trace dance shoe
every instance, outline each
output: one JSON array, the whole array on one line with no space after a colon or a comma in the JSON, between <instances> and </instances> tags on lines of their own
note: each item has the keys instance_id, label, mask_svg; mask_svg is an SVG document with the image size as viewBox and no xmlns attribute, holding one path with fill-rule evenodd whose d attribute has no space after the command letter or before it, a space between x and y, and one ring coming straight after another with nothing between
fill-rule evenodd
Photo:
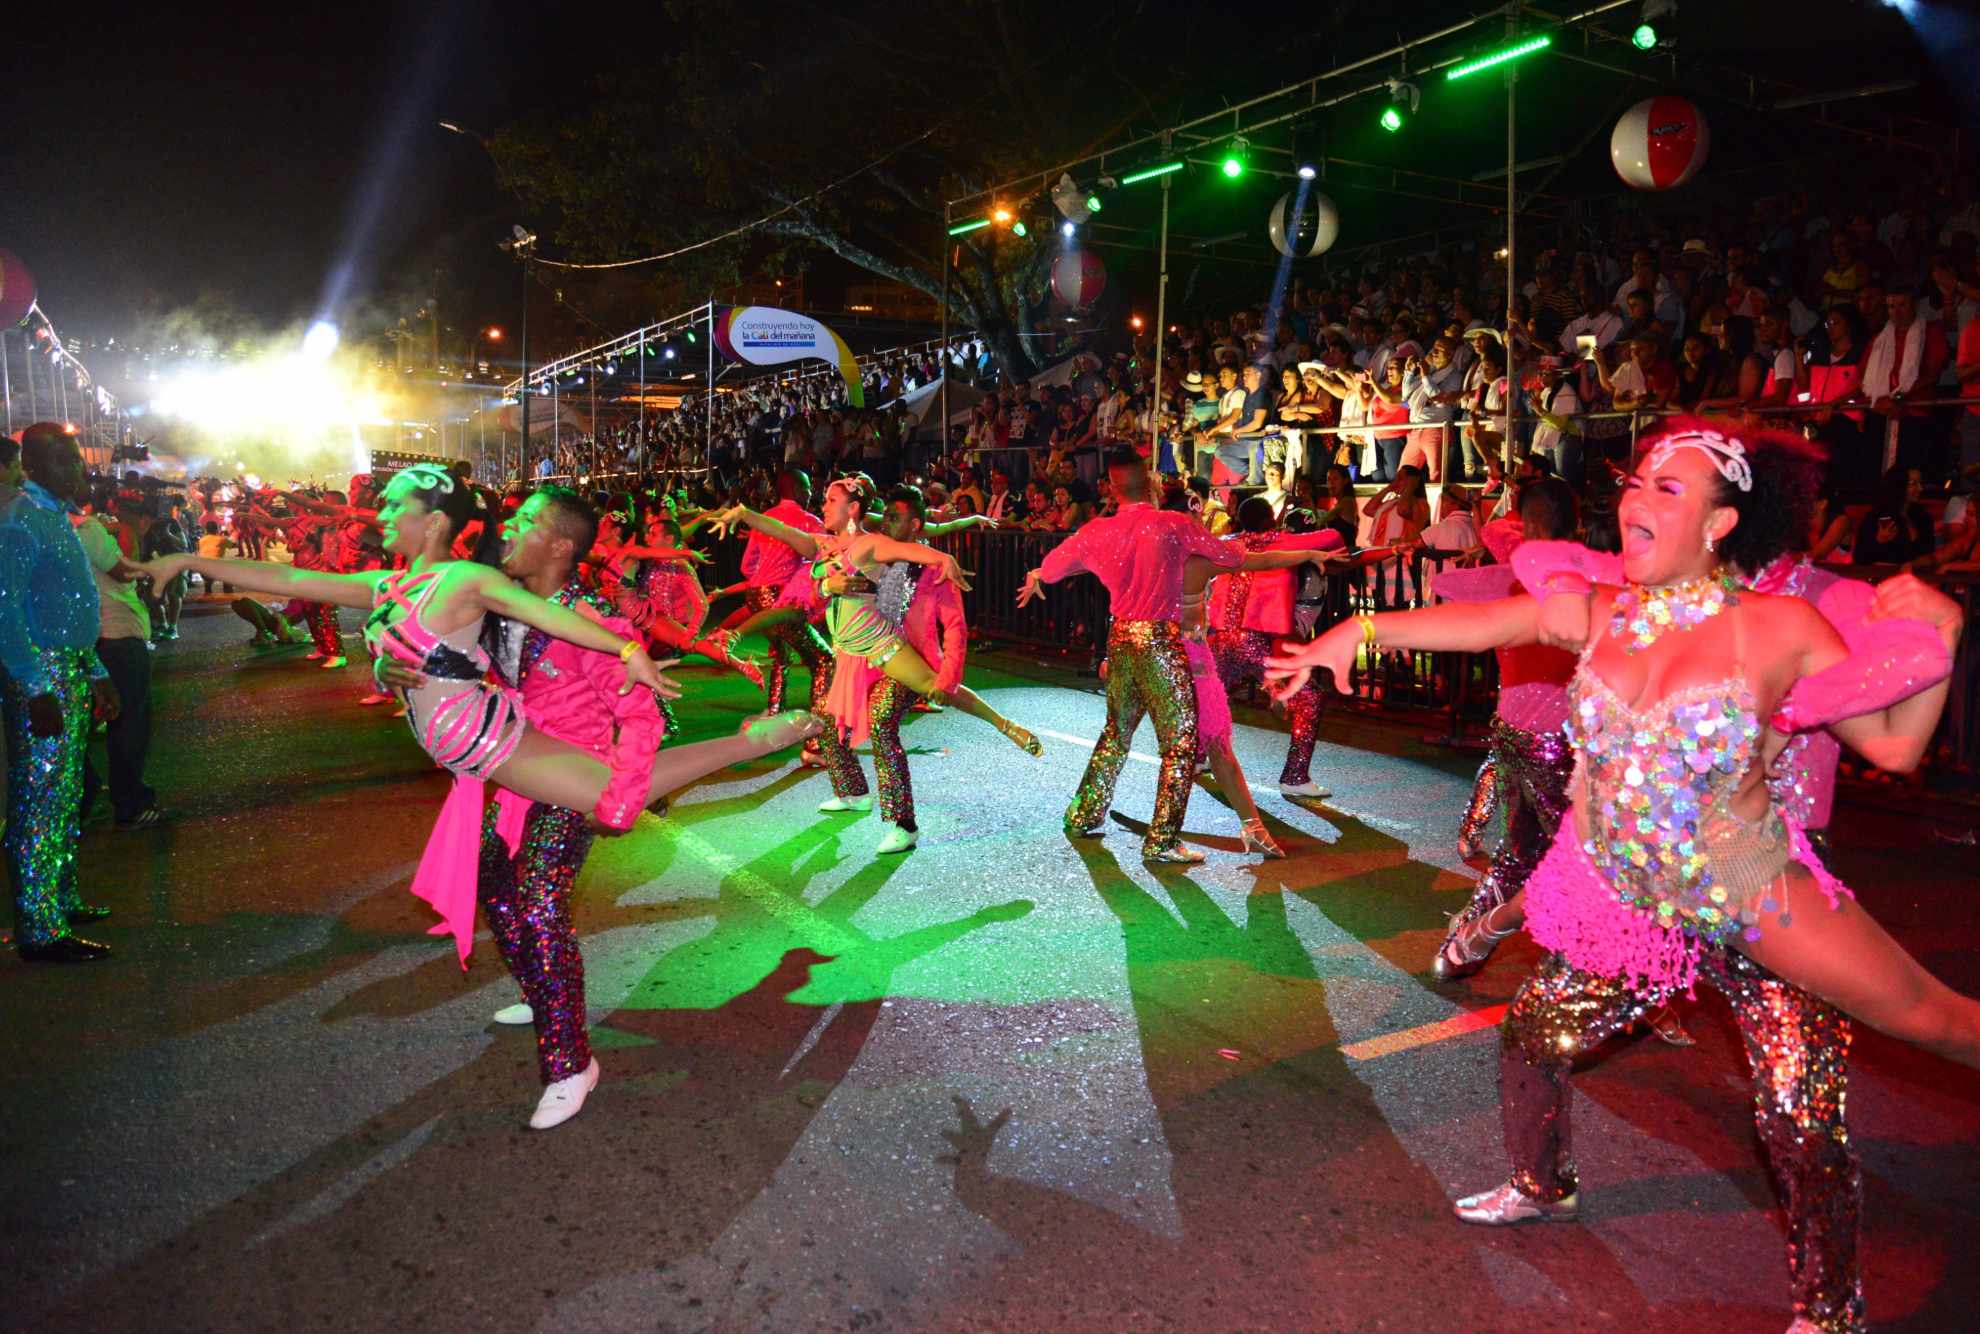
<instances>
[{"instance_id":1,"label":"dance shoe","mask_svg":"<svg viewBox=\"0 0 1980 1334\"><path fill-rule=\"evenodd\" d=\"M1578 1194L1571 1194L1556 1202L1543 1202L1526 1196L1509 1182L1493 1190L1461 1199L1454 1204L1454 1212L1461 1221L1482 1226L1507 1226L1531 1221L1570 1222L1578 1219Z\"/></svg>"},{"instance_id":2,"label":"dance shoe","mask_svg":"<svg viewBox=\"0 0 1980 1334\"><path fill-rule=\"evenodd\" d=\"M599 1083L600 1067L595 1057L584 1071L554 1082L545 1088L537 1107L529 1122L531 1129L546 1130L561 1124L577 1114L589 1094Z\"/></svg>"},{"instance_id":3,"label":"dance shoe","mask_svg":"<svg viewBox=\"0 0 1980 1334\"><path fill-rule=\"evenodd\" d=\"M503 1008L493 1013L492 1020L497 1024L511 1026L523 1026L532 1024L534 1017L532 1006L525 1002L520 1002Z\"/></svg>"},{"instance_id":4,"label":"dance shoe","mask_svg":"<svg viewBox=\"0 0 1980 1334\"><path fill-rule=\"evenodd\" d=\"M1103 836L1106 828L1105 815L1088 826L1078 826L1069 822L1064 825L1064 832L1068 837L1079 838L1093 838Z\"/></svg>"},{"instance_id":5,"label":"dance shoe","mask_svg":"<svg viewBox=\"0 0 1980 1334\"><path fill-rule=\"evenodd\" d=\"M1438 980L1449 981L1461 979L1479 971L1500 943L1515 931L1494 932L1486 924L1490 912L1482 913L1461 925L1454 925L1433 963L1433 974Z\"/></svg>"},{"instance_id":6,"label":"dance shoe","mask_svg":"<svg viewBox=\"0 0 1980 1334\"><path fill-rule=\"evenodd\" d=\"M1042 756L1042 745L1030 731L1008 720L998 723L998 730L1022 750L1034 758Z\"/></svg>"},{"instance_id":7,"label":"dance shoe","mask_svg":"<svg viewBox=\"0 0 1980 1334\"><path fill-rule=\"evenodd\" d=\"M1244 849L1245 853L1258 852L1269 858L1283 859L1287 855L1281 846L1275 842L1265 828L1262 818L1244 822L1241 828Z\"/></svg>"},{"instance_id":8,"label":"dance shoe","mask_svg":"<svg viewBox=\"0 0 1980 1334\"><path fill-rule=\"evenodd\" d=\"M918 840L918 832L895 825L890 825L886 834L875 849L877 855L885 855L903 853L915 847Z\"/></svg>"},{"instance_id":9,"label":"dance shoe","mask_svg":"<svg viewBox=\"0 0 1980 1334\"><path fill-rule=\"evenodd\" d=\"M67 922L72 926L79 924L95 923L106 919L112 915L112 910L106 907L81 904L66 913Z\"/></svg>"},{"instance_id":10,"label":"dance shoe","mask_svg":"<svg viewBox=\"0 0 1980 1334\"><path fill-rule=\"evenodd\" d=\"M1647 1021L1651 1030L1660 1040L1669 1045L1682 1048L1696 1046L1696 1039L1692 1037L1674 1010L1667 1005Z\"/></svg>"},{"instance_id":11,"label":"dance shoe","mask_svg":"<svg viewBox=\"0 0 1980 1334\"><path fill-rule=\"evenodd\" d=\"M23 941L17 947L20 958L29 962L66 963L88 962L106 957L112 952L109 946L95 942L70 934L66 934L44 944L31 944Z\"/></svg>"},{"instance_id":12,"label":"dance shoe","mask_svg":"<svg viewBox=\"0 0 1980 1334\"><path fill-rule=\"evenodd\" d=\"M116 821L115 828L120 831L133 831L151 828L164 822L166 815L163 809L153 803L127 821Z\"/></svg>"},{"instance_id":13,"label":"dance shoe","mask_svg":"<svg viewBox=\"0 0 1980 1334\"><path fill-rule=\"evenodd\" d=\"M377 691L372 691L359 699L358 703L362 708L390 702L394 697L389 694Z\"/></svg>"},{"instance_id":14,"label":"dance shoe","mask_svg":"<svg viewBox=\"0 0 1980 1334\"><path fill-rule=\"evenodd\" d=\"M1334 795L1330 790L1310 780L1301 784L1280 784L1279 790L1284 797L1317 800L1326 800Z\"/></svg>"},{"instance_id":15,"label":"dance shoe","mask_svg":"<svg viewBox=\"0 0 1980 1334\"><path fill-rule=\"evenodd\" d=\"M871 795L845 797L834 796L821 803L817 808L818 813L866 812L872 809L873 800Z\"/></svg>"},{"instance_id":16,"label":"dance shoe","mask_svg":"<svg viewBox=\"0 0 1980 1334\"><path fill-rule=\"evenodd\" d=\"M1144 848L1143 860L1148 862L1178 864L1195 864L1205 861L1205 853L1179 843L1168 847L1156 849Z\"/></svg>"},{"instance_id":17,"label":"dance shoe","mask_svg":"<svg viewBox=\"0 0 1980 1334\"><path fill-rule=\"evenodd\" d=\"M304 660L309 661L317 661L323 659L324 655L320 650L312 649L312 651L304 656Z\"/></svg>"},{"instance_id":18,"label":"dance shoe","mask_svg":"<svg viewBox=\"0 0 1980 1334\"><path fill-rule=\"evenodd\" d=\"M815 740L808 740L800 750L799 763L801 767L820 768L826 767L826 762L821 749Z\"/></svg>"},{"instance_id":19,"label":"dance shoe","mask_svg":"<svg viewBox=\"0 0 1980 1334\"><path fill-rule=\"evenodd\" d=\"M342 669L347 663L347 658L342 655L326 659L322 663L321 669L326 670Z\"/></svg>"}]
</instances>

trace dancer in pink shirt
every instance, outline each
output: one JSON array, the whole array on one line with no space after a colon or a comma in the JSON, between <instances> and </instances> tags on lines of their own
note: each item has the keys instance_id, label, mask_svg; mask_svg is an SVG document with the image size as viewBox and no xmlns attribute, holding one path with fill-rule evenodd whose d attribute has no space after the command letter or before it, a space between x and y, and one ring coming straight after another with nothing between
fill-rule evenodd
<instances>
[{"instance_id":1,"label":"dancer in pink shirt","mask_svg":"<svg viewBox=\"0 0 1980 1334\"><path fill-rule=\"evenodd\" d=\"M1147 861L1200 863L1204 854L1181 844L1180 831L1196 766L1199 739L1195 689L1181 627L1186 558L1195 555L1224 570L1239 567L1242 551L1213 537L1189 514L1156 509L1150 502L1151 484L1145 463L1132 452L1118 452L1109 458L1109 480L1121 508L1116 515L1088 523L1056 548L1027 577L1017 597L1020 607L1043 594L1043 586L1083 572L1094 574L1109 591L1113 619L1108 648L1108 720L1064 820L1068 835L1087 836L1100 833L1133 735L1144 715L1151 716L1163 755L1157 798L1142 851Z\"/></svg>"}]
</instances>

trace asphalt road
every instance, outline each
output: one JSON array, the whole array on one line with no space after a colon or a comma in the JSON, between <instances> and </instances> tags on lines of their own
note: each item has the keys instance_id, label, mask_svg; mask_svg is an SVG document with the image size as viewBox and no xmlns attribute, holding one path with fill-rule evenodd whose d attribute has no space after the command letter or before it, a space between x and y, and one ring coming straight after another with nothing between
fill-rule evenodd
<instances>
[{"instance_id":1,"label":"asphalt road","mask_svg":"<svg viewBox=\"0 0 1980 1334\"><path fill-rule=\"evenodd\" d=\"M1272 788L1284 742L1263 715L1242 715L1238 747L1289 862L1239 856L1237 818L1206 784L1193 797L1185 836L1211 854L1203 867L1150 870L1137 856L1156 768L1129 762L1106 839L1068 842L1059 821L1103 716L1100 697L1011 658L972 670L972 682L1046 739L1038 761L953 710L909 725L924 841L907 857L875 859L876 818L814 814L826 780L785 760L724 772L595 852L578 889L594 1034L605 1078L579 1118L547 1134L524 1127L537 1093L531 1035L488 1023L515 995L485 934L465 974L404 887L445 787L396 721L355 705L363 675L248 651L233 618L196 605L180 642L159 649L154 778L176 818L150 833L87 829L81 862L115 959L74 969L0 962L0 1156L8 1295L0 1326L33 1330L814 1328L1783 1329L1789 1320L1780 1221L1753 1139L1739 1043L1716 998L1688 1008L1695 1049L1622 1041L1578 1078L1584 1223L1497 1233L1456 1224L1449 1200L1501 1181L1491 1023L1537 954L1521 939L1469 984L1434 984L1427 963L1472 877L1451 848L1474 757L1421 745L1415 731L1329 713L1316 772L1338 799L1302 808ZM1865 1237L1872 1318L1892 1330L1970 1329L1980 1300L1980 1077L1866 1034L1857 1046L1849 1108L1869 1179ZM1973 849L1941 843L1923 820L1844 809L1839 864L1879 917L1950 982L1980 992ZM729 731L758 698L706 666L689 668L688 734Z\"/></svg>"}]
</instances>

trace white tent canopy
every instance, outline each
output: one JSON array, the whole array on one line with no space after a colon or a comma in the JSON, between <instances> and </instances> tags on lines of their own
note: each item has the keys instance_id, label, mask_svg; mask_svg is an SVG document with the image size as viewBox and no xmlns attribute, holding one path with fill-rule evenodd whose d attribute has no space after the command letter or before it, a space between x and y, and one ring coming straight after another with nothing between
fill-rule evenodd
<instances>
[{"instance_id":1,"label":"white tent canopy","mask_svg":"<svg viewBox=\"0 0 1980 1334\"><path fill-rule=\"evenodd\" d=\"M912 433L919 436L925 429L933 431L939 425L938 416L941 408L943 380L939 378L908 392L895 401L904 407L912 424ZM972 385L959 382L948 389L951 424L967 421L975 405L988 395L986 391Z\"/></svg>"}]
</instances>

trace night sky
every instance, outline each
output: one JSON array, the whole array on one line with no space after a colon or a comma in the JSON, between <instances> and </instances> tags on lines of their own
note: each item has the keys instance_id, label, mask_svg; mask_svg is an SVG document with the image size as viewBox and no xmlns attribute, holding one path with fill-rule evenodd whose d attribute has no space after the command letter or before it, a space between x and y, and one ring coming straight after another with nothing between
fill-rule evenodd
<instances>
[{"instance_id":1,"label":"night sky","mask_svg":"<svg viewBox=\"0 0 1980 1334\"><path fill-rule=\"evenodd\" d=\"M67 333L112 337L142 310L170 310L208 295L269 324L309 318L335 289L348 301L369 302L452 229L486 228L488 273L459 274L486 306L474 319L508 320L506 260L492 247L515 209L494 186L491 166L476 142L440 131L438 118L486 131L586 80L565 54L578 41L569 18L547 19L542 6L459 2L435 6L324 6L144 7L119 17L114 7L21 5L0 26L0 70L11 95L0 154L0 245L20 256L37 278L41 302Z\"/></svg>"}]
</instances>

